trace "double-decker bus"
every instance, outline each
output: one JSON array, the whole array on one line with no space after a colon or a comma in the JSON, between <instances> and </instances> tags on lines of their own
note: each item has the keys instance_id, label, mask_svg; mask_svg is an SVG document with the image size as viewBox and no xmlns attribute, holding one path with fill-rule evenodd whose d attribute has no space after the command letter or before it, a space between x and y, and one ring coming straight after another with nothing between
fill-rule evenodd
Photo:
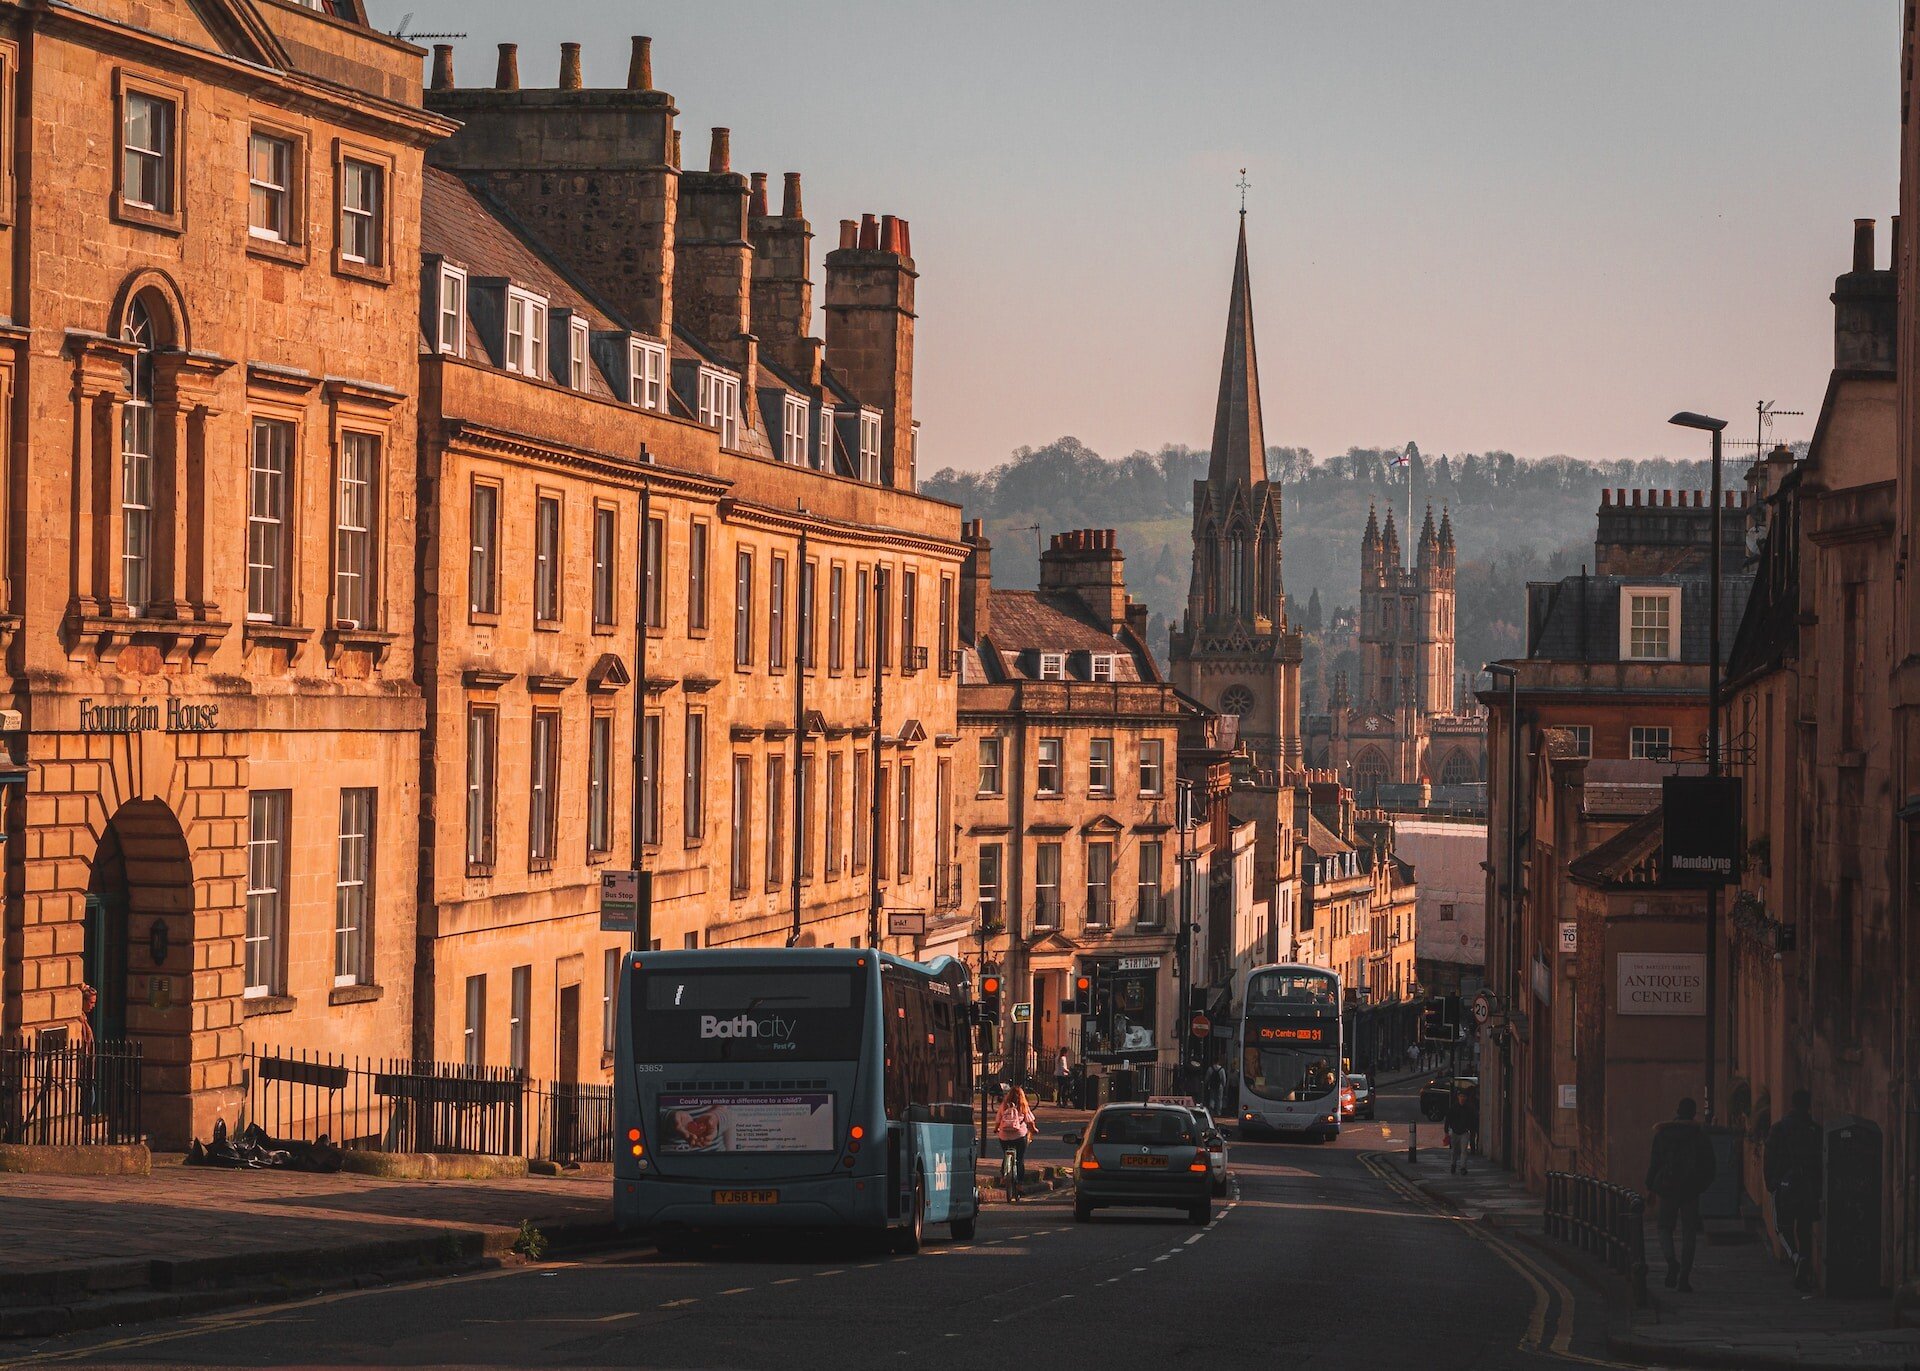
<instances>
[{"instance_id":1,"label":"double-decker bus","mask_svg":"<svg viewBox=\"0 0 1920 1371\"><path fill-rule=\"evenodd\" d=\"M1240 1121L1242 1136L1281 1134L1307 1135L1323 1142L1339 1136L1342 1049L1341 982L1335 971L1292 963L1259 967L1248 974L1240 1034L1241 1060Z\"/></svg>"},{"instance_id":2,"label":"double-decker bus","mask_svg":"<svg viewBox=\"0 0 1920 1371\"><path fill-rule=\"evenodd\" d=\"M969 979L965 965L946 956L924 965L871 949L746 949L633 953L627 957L619 993L615 1058L614 1213L620 1228L649 1232L667 1249L684 1249L706 1229L859 1228L889 1235L896 1250L917 1251L931 1225L945 1223L958 1240L973 1237L977 1216Z\"/></svg>"}]
</instances>

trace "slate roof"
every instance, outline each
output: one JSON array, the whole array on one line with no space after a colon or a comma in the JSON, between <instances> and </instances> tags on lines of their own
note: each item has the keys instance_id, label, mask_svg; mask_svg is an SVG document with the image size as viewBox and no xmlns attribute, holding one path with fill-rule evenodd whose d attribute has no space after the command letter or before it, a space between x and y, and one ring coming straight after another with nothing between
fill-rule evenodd
<instances>
[{"instance_id":1,"label":"slate roof","mask_svg":"<svg viewBox=\"0 0 1920 1371\"><path fill-rule=\"evenodd\" d=\"M1149 649L1129 630L1110 632L1095 620L1076 595L1029 590L990 590L990 629L962 655L962 685L1040 679L1040 652L1068 653L1067 681L1084 683L1090 679L1087 657L1093 654L1114 654L1114 681L1125 683L1161 683L1163 679Z\"/></svg>"},{"instance_id":2,"label":"slate roof","mask_svg":"<svg viewBox=\"0 0 1920 1371\"><path fill-rule=\"evenodd\" d=\"M1575 575L1553 582L1536 582L1528 584L1528 658L1603 663L1620 661L1620 604L1624 587L1678 587L1681 591L1680 630L1680 662L1706 663L1709 640L1709 582L1705 576L1663 576L1635 577ZM1749 574L1723 576L1721 603L1723 662L1730 651L1754 582Z\"/></svg>"},{"instance_id":3,"label":"slate roof","mask_svg":"<svg viewBox=\"0 0 1920 1371\"><path fill-rule=\"evenodd\" d=\"M1323 856L1358 850L1324 825L1318 817L1310 814L1308 819L1306 840L1309 847L1318 855Z\"/></svg>"},{"instance_id":4,"label":"slate roof","mask_svg":"<svg viewBox=\"0 0 1920 1371\"><path fill-rule=\"evenodd\" d=\"M1657 806L1616 834L1569 863L1569 874L1575 879L1588 885L1644 884L1648 862L1659 853L1663 835L1663 810Z\"/></svg>"}]
</instances>

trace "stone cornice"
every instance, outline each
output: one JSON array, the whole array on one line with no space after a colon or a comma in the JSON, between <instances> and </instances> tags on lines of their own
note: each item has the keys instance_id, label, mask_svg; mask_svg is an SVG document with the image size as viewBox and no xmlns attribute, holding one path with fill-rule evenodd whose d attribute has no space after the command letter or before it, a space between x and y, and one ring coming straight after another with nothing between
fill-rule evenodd
<instances>
[{"instance_id":1,"label":"stone cornice","mask_svg":"<svg viewBox=\"0 0 1920 1371\"><path fill-rule=\"evenodd\" d=\"M631 487L712 500L722 498L729 487L724 479L638 461L634 458L585 449L502 430L470 420L451 418L444 421L446 442L468 454L504 457L539 462L621 481Z\"/></svg>"},{"instance_id":2,"label":"stone cornice","mask_svg":"<svg viewBox=\"0 0 1920 1371\"><path fill-rule=\"evenodd\" d=\"M895 548L926 553L959 561L964 559L966 545L961 542L897 527L862 524L819 516L804 510L783 510L756 504L736 497L723 501L722 514L733 524L783 534L821 536L845 541L869 543L878 538Z\"/></svg>"}]
</instances>

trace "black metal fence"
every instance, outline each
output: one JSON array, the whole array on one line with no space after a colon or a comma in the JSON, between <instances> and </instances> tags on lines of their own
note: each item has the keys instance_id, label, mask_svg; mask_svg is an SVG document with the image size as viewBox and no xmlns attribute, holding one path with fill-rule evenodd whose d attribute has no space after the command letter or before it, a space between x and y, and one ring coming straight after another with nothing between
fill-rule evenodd
<instances>
[{"instance_id":1,"label":"black metal fence","mask_svg":"<svg viewBox=\"0 0 1920 1371\"><path fill-rule=\"evenodd\" d=\"M247 1074L248 1120L279 1141L313 1141L323 1136L342 1149L518 1156L557 1162L612 1160L612 1092L608 1086L538 1082L515 1069L413 1059L373 1059L277 1050L252 1053Z\"/></svg>"},{"instance_id":2,"label":"black metal fence","mask_svg":"<svg viewBox=\"0 0 1920 1371\"><path fill-rule=\"evenodd\" d=\"M1627 1280L1631 1297L1637 1306L1647 1302L1644 1198L1631 1190L1583 1174L1548 1172L1544 1225L1548 1234L1600 1258Z\"/></svg>"},{"instance_id":3,"label":"black metal fence","mask_svg":"<svg viewBox=\"0 0 1920 1371\"><path fill-rule=\"evenodd\" d=\"M64 1032L0 1039L0 1143L71 1147L132 1144L142 1141L142 1079L140 1046L125 1042L70 1045Z\"/></svg>"}]
</instances>

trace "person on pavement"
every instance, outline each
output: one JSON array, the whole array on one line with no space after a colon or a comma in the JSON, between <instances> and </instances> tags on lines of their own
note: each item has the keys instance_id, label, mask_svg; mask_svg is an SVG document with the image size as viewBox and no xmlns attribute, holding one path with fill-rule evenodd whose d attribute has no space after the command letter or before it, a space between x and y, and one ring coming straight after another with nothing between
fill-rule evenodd
<instances>
[{"instance_id":1,"label":"person on pavement","mask_svg":"<svg viewBox=\"0 0 1920 1371\"><path fill-rule=\"evenodd\" d=\"M1013 1184L1009 1191L1009 1201L1018 1202L1018 1187L1025 1182L1024 1158L1028 1143L1036 1126L1036 1120L1023 1089L1016 1085L1008 1094L997 1113L995 1130L1004 1154L1013 1156Z\"/></svg>"},{"instance_id":2,"label":"person on pavement","mask_svg":"<svg viewBox=\"0 0 1920 1371\"><path fill-rule=\"evenodd\" d=\"M1471 1141L1477 1133L1478 1121L1477 1100L1465 1085L1457 1085L1452 1093L1445 1116L1445 1124L1450 1150L1450 1173L1468 1174L1469 1152Z\"/></svg>"},{"instance_id":3,"label":"person on pavement","mask_svg":"<svg viewBox=\"0 0 1920 1371\"><path fill-rule=\"evenodd\" d=\"M1764 1170L1766 1185L1773 1196L1776 1228L1794 1265L1794 1288L1804 1291L1812 1290L1812 1255L1813 1225L1819 1217L1823 1138L1821 1127L1811 1116L1811 1094L1804 1088L1793 1092L1790 1111L1772 1126L1765 1145Z\"/></svg>"},{"instance_id":4,"label":"person on pavement","mask_svg":"<svg viewBox=\"0 0 1920 1371\"><path fill-rule=\"evenodd\" d=\"M1071 1065L1067 1049L1063 1046L1059 1051L1055 1068L1056 1090L1056 1103L1066 1106L1069 1102L1069 1094L1071 1083Z\"/></svg>"},{"instance_id":5,"label":"person on pavement","mask_svg":"<svg viewBox=\"0 0 1920 1371\"><path fill-rule=\"evenodd\" d=\"M1675 1117L1655 1127L1645 1187L1659 1203L1658 1224L1663 1254L1667 1264L1665 1286L1689 1293L1693 1290L1690 1281L1700 1226L1699 1199L1715 1178L1716 1163L1710 1139L1696 1118L1697 1106L1692 1097L1678 1100ZM1676 1255L1675 1230L1679 1230L1679 1249Z\"/></svg>"},{"instance_id":6,"label":"person on pavement","mask_svg":"<svg viewBox=\"0 0 1920 1371\"><path fill-rule=\"evenodd\" d=\"M1222 1065L1216 1061L1206 1070L1205 1079L1206 1104L1210 1112L1217 1116L1223 1111L1226 1091L1226 1074Z\"/></svg>"}]
</instances>

